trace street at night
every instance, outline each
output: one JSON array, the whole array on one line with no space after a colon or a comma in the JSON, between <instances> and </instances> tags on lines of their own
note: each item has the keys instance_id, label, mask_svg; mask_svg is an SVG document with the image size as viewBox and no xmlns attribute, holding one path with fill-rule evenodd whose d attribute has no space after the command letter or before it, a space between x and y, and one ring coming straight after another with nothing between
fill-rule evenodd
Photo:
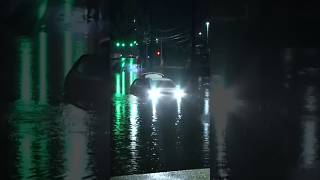
<instances>
[{"instance_id":1,"label":"street at night","mask_svg":"<svg viewBox=\"0 0 320 180\"><path fill-rule=\"evenodd\" d=\"M137 72L124 72L119 74L119 93L115 92L113 97L112 150L112 171L113 175L118 175L137 174L178 170L208 168L210 161L209 141L210 119L209 101L210 95L208 79L199 83L197 92L188 94L180 100L168 97L165 97L156 101L149 99L139 97L129 94L129 89L130 79L137 76ZM172 74L176 76L181 76L176 69Z\"/></svg>"},{"instance_id":2,"label":"street at night","mask_svg":"<svg viewBox=\"0 0 320 180\"><path fill-rule=\"evenodd\" d=\"M289 8L287 2L279 4L267 1L203 0L163 0L159 1L141 0L41 0L34 1L19 0L4 2L0 12L1 53L0 76L1 87L0 106L0 140L2 148L0 164L7 168L6 174L1 174L0 179L27 180L66 179L71 180L90 179L107 180L208 180L320 180L320 54L319 43L315 42L320 31L314 24L319 24L319 19L315 15L318 11L313 4L296 4Z\"/></svg>"},{"instance_id":3,"label":"street at night","mask_svg":"<svg viewBox=\"0 0 320 180\"><path fill-rule=\"evenodd\" d=\"M5 37L2 45L7 46L6 56L8 64L7 69L1 71L8 73L4 76L11 82L7 84L11 91L4 99L17 99L13 102L7 103L3 109L1 131L9 140L5 142L9 152L8 156L1 158L8 160L6 165L9 169L8 179L79 179L83 178L96 179L102 179L108 176L107 150L109 140L108 129L108 111L100 113L86 111L67 103L63 103L62 99L64 80L72 66L82 54L96 52L95 39L98 34L102 21L96 21L85 18L86 12L85 6L71 0L53 4L48 1L42 1L38 4L32 3L27 4L35 9L27 9L26 15L34 11L37 12L37 17L27 16L23 17L23 21L35 22L34 26L24 26L17 30L22 31L15 34L10 31L4 32Z\"/></svg>"}]
</instances>

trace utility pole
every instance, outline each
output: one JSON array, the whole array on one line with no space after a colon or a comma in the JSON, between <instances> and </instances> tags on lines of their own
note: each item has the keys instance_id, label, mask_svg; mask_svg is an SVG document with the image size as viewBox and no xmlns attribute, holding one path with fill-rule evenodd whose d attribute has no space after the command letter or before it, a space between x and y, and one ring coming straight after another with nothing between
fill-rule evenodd
<instances>
[{"instance_id":1,"label":"utility pole","mask_svg":"<svg viewBox=\"0 0 320 180\"><path fill-rule=\"evenodd\" d=\"M160 40L160 65L162 69L164 64L163 57L162 52L163 54L162 47L162 41L163 41L161 37Z\"/></svg>"}]
</instances>

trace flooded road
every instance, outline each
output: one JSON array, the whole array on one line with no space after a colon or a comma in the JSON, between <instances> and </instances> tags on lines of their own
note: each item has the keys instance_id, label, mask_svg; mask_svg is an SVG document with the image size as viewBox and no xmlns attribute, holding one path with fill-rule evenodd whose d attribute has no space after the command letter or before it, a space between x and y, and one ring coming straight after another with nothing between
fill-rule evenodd
<instances>
[{"instance_id":1,"label":"flooded road","mask_svg":"<svg viewBox=\"0 0 320 180\"><path fill-rule=\"evenodd\" d=\"M211 174L214 179L290 179L298 180L307 179L319 179L320 175L319 170L319 142L320 138L319 133L319 101L320 97L318 84L312 83L301 83L294 87L287 88L287 96L289 97L282 107L277 104L268 104L267 99L258 105L248 98L244 98L238 88L225 86L220 82L215 79L213 84L214 94L213 100L216 104L213 109L211 144Z\"/></svg>"},{"instance_id":2,"label":"flooded road","mask_svg":"<svg viewBox=\"0 0 320 180\"><path fill-rule=\"evenodd\" d=\"M161 99L154 101L143 99L127 93L132 77L138 77L136 72L125 72L116 73L115 78L116 89L113 99L113 104L112 143L112 176L168 171L188 169L208 168L210 163L209 142L209 128L210 124L209 97L210 99L209 85L205 83L200 84L197 93L188 95L179 101L175 99ZM179 74L171 73L173 79Z\"/></svg>"},{"instance_id":3,"label":"flooded road","mask_svg":"<svg viewBox=\"0 0 320 180\"><path fill-rule=\"evenodd\" d=\"M108 127L109 118L107 109L104 113L88 112L69 104L63 104L62 99L64 78L76 60L83 54L96 52L97 37L101 31L103 22L86 18L86 8L77 2L72 0L54 3L45 0L32 4L33 9L29 9L29 13L34 10L38 13L33 16L24 17L27 22L29 17L34 19L35 24L8 31L13 27L8 27L3 43L11 42L3 45L7 48L4 68L12 67L9 69L5 69L6 75L4 76L8 82L9 96L10 102L3 104L5 111L1 112L2 122L1 130L7 138L6 143L9 151L8 162L9 172L8 179L104 179L108 177L110 167L107 160L110 145Z\"/></svg>"}]
</instances>

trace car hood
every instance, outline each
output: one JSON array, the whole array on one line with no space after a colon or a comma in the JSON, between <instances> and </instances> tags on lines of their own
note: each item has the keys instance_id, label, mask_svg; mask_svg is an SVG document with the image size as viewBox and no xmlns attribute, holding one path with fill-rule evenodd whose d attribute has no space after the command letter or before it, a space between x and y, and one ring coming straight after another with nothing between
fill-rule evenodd
<instances>
[{"instance_id":1,"label":"car hood","mask_svg":"<svg viewBox=\"0 0 320 180\"><path fill-rule=\"evenodd\" d=\"M160 92L163 93L174 93L174 92L176 88L159 88Z\"/></svg>"}]
</instances>

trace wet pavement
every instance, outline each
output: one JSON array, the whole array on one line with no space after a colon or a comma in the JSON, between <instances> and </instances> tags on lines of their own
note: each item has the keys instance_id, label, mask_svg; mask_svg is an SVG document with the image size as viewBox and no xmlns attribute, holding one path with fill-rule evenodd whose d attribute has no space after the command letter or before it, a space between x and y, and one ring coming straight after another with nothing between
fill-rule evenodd
<instances>
[{"instance_id":1,"label":"wet pavement","mask_svg":"<svg viewBox=\"0 0 320 180\"><path fill-rule=\"evenodd\" d=\"M111 180L157 180L161 179L172 180L180 179L187 180L196 180L194 179L201 180L209 180L210 178L210 169L194 169L192 170L184 170L165 172L155 173L143 174L133 175L123 176L119 176L111 178Z\"/></svg>"},{"instance_id":2,"label":"wet pavement","mask_svg":"<svg viewBox=\"0 0 320 180\"><path fill-rule=\"evenodd\" d=\"M319 142L320 138L319 133L319 86L313 83L303 83L287 88L286 96L289 97L286 102L279 102L287 105L281 107L279 104L275 104L274 96L270 104L266 101L257 105L249 98L244 98L239 88L233 87L227 87L213 77L214 93L213 101L217 104L213 109L211 150L211 176L215 179L292 179L300 180L305 179L319 179L320 175L319 170Z\"/></svg>"},{"instance_id":3,"label":"wet pavement","mask_svg":"<svg viewBox=\"0 0 320 180\"><path fill-rule=\"evenodd\" d=\"M154 103L140 99L128 93L129 86L138 75L136 71L117 72L112 76L115 89L112 100L111 126L109 127L110 115L107 110L102 113L86 111L69 104L62 104L62 90L64 78L74 62L83 54L95 52L99 32L104 26L102 21L86 20L86 9L74 1L66 1L54 3L44 0L35 5L33 11L26 22L35 22L34 27L21 23L25 26L13 33L10 28L4 27L1 31L5 30L3 42L5 50L2 54L8 63L1 64L1 80L6 86L2 87L1 106L1 142L6 145L7 153L1 153L1 159L8 160L2 162L8 169L8 179L106 179L110 169L113 176L191 169L208 168L211 162L211 176L217 179L320 179L320 173L319 85L315 83L301 84L287 92L291 94L286 108L278 110L279 104L266 104L267 108L255 105L249 98L239 96L238 88L227 88L216 83L212 77L210 85L201 82L196 93L189 94L180 102L173 100L167 100ZM179 83L183 78L175 71L167 74ZM269 107L275 111L263 111ZM113 166L108 165L110 159Z\"/></svg>"},{"instance_id":4,"label":"wet pavement","mask_svg":"<svg viewBox=\"0 0 320 180\"><path fill-rule=\"evenodd\" d=\"M109 175L108 153L109 141L108 123L109 118L107 109L104 113L88 112L69 104L62 104L62 94L64 78L76 60L83 54L96 52L97 37L103 26L103 21L86 20L86 8L76 1L70 0L55 3L44 0L31 5L35 9L27 9L31 15L24 18L25 22L29 18L34 19L34 24L25 25L22 29L16 29L10 30L11 27L7 27L3 43L8 42L5 56L4 79L9 82L5 92L10 102L4 105L5 112L1 112L2 122L1 130L7 138L6 143L9 151L8 162L9 171L8 179L106 179ZM32 17L33 11L38 12Z\"/></svg>"},{"instance_id":5,"label":"wet pavement","mask_svg":"<svg viewBox=\"0 0 320 180\"><path fill-rule=\"evenodd\" d=\"M209 126L210 122L209 101L210 95L208 83L199 83L198 92L194 93L190 93L180 101L172 98L159 99L156 103L146 99L137 97L128 93L129 86L133 79L138 76L138 72L123 72L115 73L115 92L113 98L112 148L112 176L160 172L169 171L191 169L208 168L210 163L209 138ZM169 74L172 79L179 79L182 75L178 73L164 73ZM176 83L183 83L176 80Z\"/></svg>"}]
</instances>

